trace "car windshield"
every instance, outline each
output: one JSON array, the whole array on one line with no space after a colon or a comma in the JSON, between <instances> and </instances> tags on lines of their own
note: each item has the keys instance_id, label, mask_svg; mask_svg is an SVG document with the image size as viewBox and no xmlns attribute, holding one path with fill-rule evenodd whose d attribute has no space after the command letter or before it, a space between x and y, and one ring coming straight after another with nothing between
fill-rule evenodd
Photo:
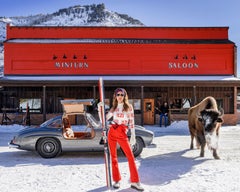
<instances>
[{"instance_id":1,"label":"car windshield","mask_svg":"<svg viewBox=\"0 0 240 192\"><path fill-rule=\"evenodd\" d=\"M47 127L45 126L56 128L60 128L62 123L62 122L61 118L55 118L57 119L52 120L54 119L50 119L41 124L40 127Z\"/></svg>"},{"instance_id":2,"label":"car windshield","mask_svg":"<svg viewBox=\"0 0 240 192\"><path fill-rule=\"evenodd\" d=\"M85 117L85 119L83 114L81 114L69 115L70 120L71 124L71 126L81 126L85 127L89 124L88 123L92 125L90 126L97 128L101 127L101 126L100 122L95 119L90 113L85 113ZM62 127L62 118L56 118L54 119L50 119L40 125L40 127L60 128Z\"/></svg>"},{"instance_id":3,"label":"car windshield","mask_svg":"<svg viewBox=\"0 0 240 192\"><path fill-rule=\"evenodd\" d=\"M53 121L48 124L48 127L53 128L61 128L62 126L62 120L61 119L57 119Z\"/></svg>"},{"instance_id":4,"label":"car windshield","mask_svg":"<svg viewBox=\"0 0 240 192\"><path fill-rule=\"evenodd\" d=\"M87 113L86 112L86 117L90 124L94 127L99 128L101 126L99 121L96 120L91 114Z\"/></svg>"}]
</instances>

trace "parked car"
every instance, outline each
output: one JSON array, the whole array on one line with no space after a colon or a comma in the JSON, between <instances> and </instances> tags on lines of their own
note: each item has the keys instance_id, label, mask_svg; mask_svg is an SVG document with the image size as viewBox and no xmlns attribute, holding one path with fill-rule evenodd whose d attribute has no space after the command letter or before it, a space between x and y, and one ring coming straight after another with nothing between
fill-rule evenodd
<instances>
[{"instance_id":1,"label":"parked car","mask_svg":"<svg viewBox=\"0 0 240 192\"><path fill-rule=\"evenodd\" d=\"M94 116L86 111L86 107L93 104L94 100L65 100L60 102L62 103L64 112L62 116L58 116L51 119L45 122L38 127L33 127L25 128L19 131L9 143L9 147L24 150L32 151L36 151L41 157L46 158L53 158L57 156L63 152L74 151L103 151L102 127L100 122L94 118ZM144 147L151 145L153 140L154 136L153 132L147 130L143 127L135 124L136 134L136 143L132 149L135 157L140 155ZM130 138L130 131L128 134Z\"/></svg>"}]
</instances>

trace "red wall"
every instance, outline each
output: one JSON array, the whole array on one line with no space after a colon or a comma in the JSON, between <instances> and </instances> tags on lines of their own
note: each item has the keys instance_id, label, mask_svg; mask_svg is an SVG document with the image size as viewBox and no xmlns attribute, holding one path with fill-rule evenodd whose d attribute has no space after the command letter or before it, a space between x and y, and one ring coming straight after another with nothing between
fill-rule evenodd
<instances>
[{"instance_id":1,"label":"red wall","mask_svg":"<svg viewBox=\"0 0 240 192\"><path fill-rule=\"evenodd\" d=\"M42 75L59 74L91 75L104 74L109 75L120 74L118 75L132 74L139 75L137 74L166 75L173 75L178 74L182 75L186 74L193 75L208 75L233 74L233 47L231 44L223 45L184 45L150 45L112 44L6 44L4 48L8 50L5 53L5 64L4 71L5 75L36 74ZM60 63L61 67L57 67L58 63ZM78 58L73 60L74 55ZM189 57L186 59L183 57L185 56ZM67 58L63 58L64 54ZM178 55L178 59L174 58ZM57 58L53 59L55 55Z\"/></svg>"},{"instance_id":2,"label":"red wall","mask_svg":"<svg viewBox=\"0 0 240 192\"><path fill-rule=\"evenodd\" d=\"M62 40L62 37L77 36L76 32L83 28L42 28L8 27L8 37L9 41L6 41L4 45L5 52L4 61L4 74L7 75L104 75L199 75L230 75L234 74L234 43L220 44L222 43L212 44L201 44L173 43L145 44L136 44L126 43L122 44L110 43L76 43L70 42L66 39ZM89 38L94 36L91 30L96 31L96 29L100 29L99 33L96 33L94 37L118 36L122 38L129 36L134 37L139 36L144 37L163 37L168 36L182 38L195 38L199 37L212 38L212 31L216 33L214 39L219 38L227 38L226 28L219 28L215 29L209 28L199 28L199 30L192 28L148 28L118 28L94 28L84 28L84 37ZM20 42L21 37L29 39L38 37L38 39L34 39L30 42ZM53 31L55 31L55 38L61 38L55 42L50 39L53 35ZM108 32L112 30L116 30L117 34L112 34ZM38 41L44 36L49 38L47 39L43 38L45 42ZM18 38L17 42L11 41L10 37L14 39ZM132 33L136 29L136 36ZM88 29L89 34L86 33L85 29ZM49 33L43 33L43 31L49 31ZM142 34L138 31L142 29Z\"/></svg>"}]
</instances>

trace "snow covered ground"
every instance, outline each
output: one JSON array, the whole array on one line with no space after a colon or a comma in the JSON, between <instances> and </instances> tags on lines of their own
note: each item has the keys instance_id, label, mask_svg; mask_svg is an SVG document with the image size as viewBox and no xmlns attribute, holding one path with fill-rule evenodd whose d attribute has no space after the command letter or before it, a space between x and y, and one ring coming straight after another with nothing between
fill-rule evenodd
<instances>
[{"instance_id":1,"label":"snow covered ground","mask_svg":"<svg viewBox=\"0 0 240 192\"><path fill-rule=\"evenodd\" d=\"M223 126L220 131L219 150L219 155L222 160L214 160L209 150L206 150L204 159L199 157L199 150L189 150L190 138L186 121L173 122L172 125L166 128L162 128L155 126L146 126L147 129L154 131L155 135L154 143L158 146L155 148L145 148L142 154L136 160L142 184L146 191L159 192L233 192L240 192L240 125L236 126ZM60 192L78 192L82 191L97 192L108 191L105 185L105 174L103 153L66 153L57 158L51 159L44 159L32 152L22 151L15 149L9 149L7 144L17 130L24 127L15 125L13 126L0 126L0 192ZM119 155L119 163L122 177L121 188L113 191L129 192L134 190L130 188L129 179L129 174L127 161L123 155Z\"/></svg>"}]
</instances>

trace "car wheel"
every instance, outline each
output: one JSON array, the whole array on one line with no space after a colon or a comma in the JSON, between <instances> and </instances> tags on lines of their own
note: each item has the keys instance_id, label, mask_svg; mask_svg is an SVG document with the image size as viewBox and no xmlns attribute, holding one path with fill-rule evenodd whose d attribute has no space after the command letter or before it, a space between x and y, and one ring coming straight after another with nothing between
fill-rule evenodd
<instances>
[{"instance_id":1,"label":"car wheel","mask_svg":"<svg viewBox=\"0 0 240 192\"><path fill-rule=\"evenodd\" d=\"M44 138L39 141L38 140L37 147L37 151L40 156L44 158L53 158L60 154L61 150L61 147L59 143L56 139L52 138Z\"/></svg>"},{"instance_id":2,"label":"car wheel","mask_svg":"<svg viewBox=\"0 0 240 192\"><path fill-rule=\"evenodd\" d=\"M134 157L136 157L140 155L144 147L144 144L141 138L140 137L136 137L136 143L133 147L132 145L132 150ZM125 155L124 150L123 152L122 148L120 148L121 152Z\"/></svg>"},{"instance_id":3,"label":"car wheel","mask_svg":"<svg viewBox=\"0 0 240 192\"><path fill-rule=\"evenodd\" d=\"M141 138L140 137L136 137L136 143L133 147L132 145L132 149L134 156L135 157L136 157L140 155L144 147L144 144Z\"/></svg>"}]
</instances>

